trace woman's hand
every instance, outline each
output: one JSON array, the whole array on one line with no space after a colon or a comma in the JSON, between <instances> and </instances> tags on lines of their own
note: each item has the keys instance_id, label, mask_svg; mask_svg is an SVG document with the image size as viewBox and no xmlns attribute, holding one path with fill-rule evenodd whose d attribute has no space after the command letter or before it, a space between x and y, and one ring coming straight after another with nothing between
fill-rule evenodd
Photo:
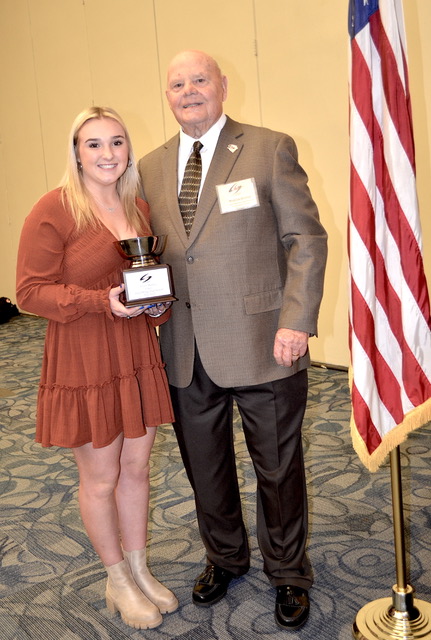
<instances>
[{"instance_id":1,"label":"woman's hand","mask_svg":"<svg viewBox=\"0 0 431 640\"><path fill-rule=\"evenodd\" d=\"M120 300L120 296L124 291L124 284L120 285L120 286L112 288L109 293L109 299L110 307L112 312L114 316L130 319L136 317L140 315L144 312L145 306L125 307Z\"/></svg>"}]
</instances>

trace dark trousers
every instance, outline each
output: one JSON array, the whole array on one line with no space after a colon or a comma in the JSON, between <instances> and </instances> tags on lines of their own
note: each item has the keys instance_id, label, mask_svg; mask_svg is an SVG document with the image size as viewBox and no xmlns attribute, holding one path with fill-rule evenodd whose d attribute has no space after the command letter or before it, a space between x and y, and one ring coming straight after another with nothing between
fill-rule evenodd
<instances>
[{"instance_id":1,"label":"dark trousers","mask_svg":"<svg viewBox=\"0 0 431 640\"><path fill-rule=\"evenodd\" d=\"M209 562L228 570L238 576L246 573L249 567L249 548L242 514L233 441L233 400L237 404L249 453L252 459L257 479L257 538L264 562L264 570L273 586L285 584L309 588L312 582L311 568L305 553L308 514L301 431L307 396L307 370L301 371L291 377L255 386L228 388L217 387L207 375L197 353L192 384L186 388L170 387L176 420L174 426L185 468L195 494L196 508L200 533L206 549Z\"/></svg>"}]
</instances>

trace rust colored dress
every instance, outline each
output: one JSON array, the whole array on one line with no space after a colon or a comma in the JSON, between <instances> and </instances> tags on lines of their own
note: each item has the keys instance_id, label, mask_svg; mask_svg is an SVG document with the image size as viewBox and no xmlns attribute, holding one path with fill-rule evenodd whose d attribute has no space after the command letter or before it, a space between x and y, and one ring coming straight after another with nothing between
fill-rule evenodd
<instances>
[{"instance_id":1,"label":"rust colored dress","mask_svg":"<svg viewBox=\"0 0 431 640\"><path fill-rule=\"evenodd\" d=\"M169 311L159 319L151 319L144 313L133 319L119 318L111 313L108 297L109 289L122 283L122 271L130 264L120 256L113 243L117 240L106 227L88 228L78 234L72 215L61 203L60 190L56 189L46 194L38 201L25 221L19 246L17 274L17 301L21 308L48 319L37 407L36 441L45 446L77 447L90 442L97 448L109 445L122 431L127 438L135 438L146 434L146 427L173 421L173 417L167 381L154 327L168 319ZM148 205L138 198L138 206L148 221Z\"/></svg>"}]
</instances>

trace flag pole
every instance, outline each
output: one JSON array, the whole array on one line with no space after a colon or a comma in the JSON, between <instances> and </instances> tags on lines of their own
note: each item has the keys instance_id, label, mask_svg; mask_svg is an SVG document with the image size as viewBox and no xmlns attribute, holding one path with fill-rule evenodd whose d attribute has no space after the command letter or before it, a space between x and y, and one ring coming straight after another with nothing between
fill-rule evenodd
<instances>
[{"instance_id":1,"label":"flag pole","mask_svg":"<svg viewBox=\"0 0 431 640\"><path fill-rule=\"evenodd\" d=\"M400 456L400 450L397 445L390 453L391 484L396 570L397 583L392 587L392 597L384 598L370 602L359 611L354 622L352 631L354 640L409 640L431 638L431 603L420 600L414 600L414 588L407 584L402 491Z\"/></svg>"}]
</instances>

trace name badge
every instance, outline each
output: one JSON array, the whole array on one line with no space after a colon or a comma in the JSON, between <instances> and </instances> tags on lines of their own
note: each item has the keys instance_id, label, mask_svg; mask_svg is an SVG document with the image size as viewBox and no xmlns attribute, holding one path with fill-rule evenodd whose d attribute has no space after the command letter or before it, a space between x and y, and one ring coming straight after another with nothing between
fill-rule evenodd
<instances>
[{"instance_id":1,"label":"name badge","mask_svg":"<svg viewBox=\"0 0 431 640\"><path fill-rule=\"evenodd\" d=\"M260 206L255 180L254 178L250 178L227 184L217 185L216 187L220 210L222 214Z\"/></svg>"}]
</instances>

